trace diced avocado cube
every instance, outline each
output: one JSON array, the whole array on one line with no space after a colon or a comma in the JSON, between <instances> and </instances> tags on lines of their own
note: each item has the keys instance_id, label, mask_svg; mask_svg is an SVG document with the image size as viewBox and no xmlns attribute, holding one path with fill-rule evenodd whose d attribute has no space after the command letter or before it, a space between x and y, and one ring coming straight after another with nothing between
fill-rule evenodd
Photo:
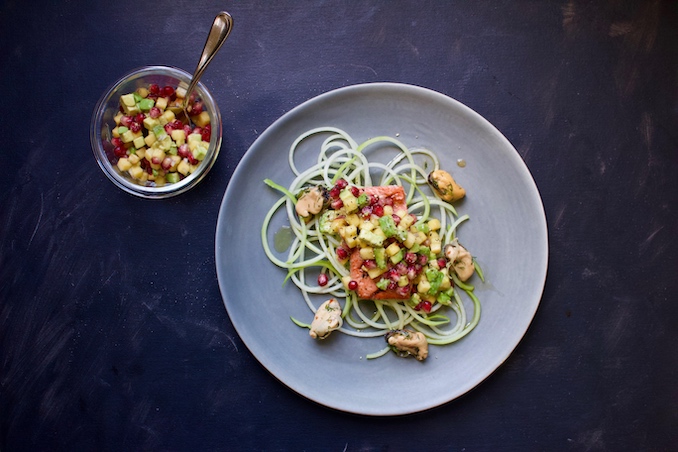
<instances>
[{"instance_id":1,"label":"diced avocado cube","mask_svg":"<svg viewBox=\"0 0 678 452\"><path fill-rule=\"evenodd\" d=\"M332 210L326 210L321 216L319 220L319 228L321 233L326 234L331 234L336 232L332 230L331 225L332 221L336 218L336 211Z\"/></svg>"},{"instance_id":2,"label":"diced avocado cube","mask_svg":"<svg viewBox=\"0 0 678 452\"><path fill-rule=\"evenodd\" d=\"M167 182L172 183L176 183L180 180L179 173L173 172L166 174L166 178Z\"/></svg>"},{"instance_id":3,"label":"diced avocado cube","mask_svg":"<svg viewBox=\"0 0 678 452\"><path fill-rule=\"evenodd\" d=\"M200 161L204 160L205 157L207 153L207 149L203 146L197 146L192 152L194 158Z\"/></svg>"},{"instance_id":4,"label":"diced avocado cube","mask_svg":"<svg viewBox=\"0 0 678 452\"><path fill-rule=\"evenodd\" d=\"M368 244L373 247L382 247L384 238L374 233L374 232L363 229L361 229L359 234L358 239Z\"/></svg>"},{"instance_id":5,"label":"diced avocado cube","mask_svg":"<svg viewBox=\"0 0 678 452\"><path fill-rule=\"evenodd\" d=\"M357 199L357 202L359 207L363 207L369 203L369 198L366 193L361 193Z\"/></svg>"},{"instance_id":6,"label":"diced avocado cube","mask_svg":"<svg viewBox=\"0 0 678 452\"><path fill-rule=\"evenodd\" d=\"M390 259L393 264L397 264L403 260L404 256L404 250L400 249L397 253L390 257Z\"/></svg>"},{"instance_id":7,"label":"diced avocado cube","mask_svg":"<svg viewBox=\"0 0 678 452\"><path fill-rule=\"evenodd\" d=\"M384 248L375 248L374 250L375 260L376 263L379 269L384 269L386 268L386 257Z\"/></svg>"},{"instance_id":8,"label":"diced avocado cube","mask_svg":"<svg viewBox=\"0 0 678 452\"><path fill-rule=\"evenodd\" d=\"M389 282L389 280L385 278L381 278L376 284L377 287L381 290L386 290L388 286Z\"/></svg>"},{"instance_id":9,"label":"diced avocado cube","mask_svg":"<svg viewBox=\"0 0 678 452\"><path fill-rule=\"evenodd\" d=\"M169 135L166 134L164 127L159 124L155 125L157 126L154 126L152 130L151 130L158 140L162 140Z\"/></svg>"},{"instance_id":10,"label":"diced avocado cube","mask_svg":"<svg viewBox=\"0 0 678 452\"><path fill-rule=\"evenodd\" d=\"M149 99L148 98L144 99L141 99L138 103L138 108L142 111L148 111L154 106L154 102L153 99Z\"/></svg>"}]
</instances>

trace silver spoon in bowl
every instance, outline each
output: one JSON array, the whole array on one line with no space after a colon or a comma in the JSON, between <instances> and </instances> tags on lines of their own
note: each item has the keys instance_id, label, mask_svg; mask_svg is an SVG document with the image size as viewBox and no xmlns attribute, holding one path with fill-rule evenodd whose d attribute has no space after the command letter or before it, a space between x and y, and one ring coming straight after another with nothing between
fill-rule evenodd
<instances>
[{"instance_id":1,"label":"silver spoon in bowl","mask_svg":"<svg viewBox=\"0 0 678 452\"><path fill-rule=\"evenodd\" d=\"M191 121L187 109L190 95L197 84L203 73L218 51L222 46L231 32L233 25L233 21L232 16L228 13L222 10L215 18L208 35L199 61L193 75L191 82L187 88L182 107L184 114L189 121Z\"/></svg>"}]
</instances>

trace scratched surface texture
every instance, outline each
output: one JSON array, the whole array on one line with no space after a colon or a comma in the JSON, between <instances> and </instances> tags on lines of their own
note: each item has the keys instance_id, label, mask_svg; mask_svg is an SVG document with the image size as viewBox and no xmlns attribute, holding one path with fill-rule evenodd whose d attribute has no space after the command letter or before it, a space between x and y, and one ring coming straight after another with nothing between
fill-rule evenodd
<instances>
[{"instance_id":1,"label":"scratched surface texture","mask_svg":"<svg viewBox=\"0 0 678 452\"><path fill-rule=\"evenodd\" d=\"M287 1L265 2L170 1L62 2L4 0L0 5L0 168L0 451L49 450L305 450L362 451L439 450L674 450L678 440L678 111L678 3L670 1ZM548 277L540 308L527 334L506 363L488 379L464 397L424 413L396 418L372 418L340 413L310 402L282 385L255 360L238 337L222 305L215 272L214 235L220 201L236 165L253 141L279 116L309 98L338 87L374 81L394 81L424 86L458 99L491 121L514 145L530 169L541 192L549 226L550 254ZM89 144L89 124L94 105L106 87L129 69L146 64L167 64L193 70L213 16L223 8L235 16L235 31L203 78L221 106L225 136L221 156L208 178L188 194L162 202L137 199L116 189L97 168Z\"/></svg>"}]
</instances>

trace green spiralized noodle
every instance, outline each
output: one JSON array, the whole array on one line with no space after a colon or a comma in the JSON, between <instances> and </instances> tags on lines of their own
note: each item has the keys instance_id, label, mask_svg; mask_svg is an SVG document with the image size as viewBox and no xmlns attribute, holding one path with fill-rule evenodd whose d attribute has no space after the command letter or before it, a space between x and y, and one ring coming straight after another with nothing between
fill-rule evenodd
<instances>
[{"instance_id":1,"label":"green spiralized noodle","mask_svg":"<svg viewBox=\"0 0 678 452\"><path fill-rule=\"evenodd\" d=\"M443 345L452 343L467 335L479 323L481 307L472 285L461 282L452 271L450 277L456 287L448 304L434 303L431 312L418 311L405 300L359 300L355 292L346 290L341 278L351 273L337 258L336 251L342 242L334 236L321 233L318 216L307 222L299 219L295 210L296 196L303 188L316 185L332 187L340 177L355 186L373 186L373 176L378 176L377 185L401 185L405 189L408 212L418 215L415 225L420 225L436 217L441 223L440 237L445 244L455 239L458 226L469 219L468 215L458 216L455 208L432 193L427 182L428 173L440 167L438 158L431 150L417 148L411 150L395 137L377 136L358 144L346 131L333 127L320 127L305 132L292 143L288 153L288 164L295 177L287 188L267 179L265 183L282 194L266 214L260 231L264 252L273 264L287 271L285 282L291 282L299 288L310 311L314 314L319 305L329 296L345 302L342 312L344 325L338 330L347 335L364 338L383 336L390 330L410 328L423 333L431 345ZM271 220L279 212L283 212L294 235L286 260L279 259L272 251L269 242ZM295 156L304 140L317 135L329 135L322 141L316 163L306 169L299 169L295 162ZM367 154L372 148L385 148L395 155L387 164L369 160ZM328 276L328 283L321 287L314 281L306 281L309 274L316 276L320 271ZM461 291L470 299L473 312L471 318L461 297ZM369 360L382 356L389 351L388 347L366 355ZM293 323L303 327L310 327L305 322L292 318ZM474 264L482 279L482 273L475 259Z\"/></svg>"}]
</instances>

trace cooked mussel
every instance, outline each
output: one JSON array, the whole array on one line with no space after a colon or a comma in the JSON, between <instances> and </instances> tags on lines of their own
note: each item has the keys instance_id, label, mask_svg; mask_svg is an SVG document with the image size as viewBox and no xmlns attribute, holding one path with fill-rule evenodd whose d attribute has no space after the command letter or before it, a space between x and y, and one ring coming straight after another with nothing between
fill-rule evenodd
<instances>
[{"instance_id":1,"label":"cooked mussel","mask_svg":"<svg viewBox=\"0 0 678 452\"><path fill-rule=\"evenodd\" d=\"M417 360L422 361L426 359L428 355L428 343L423 333L405 329L390 330L385 336L386 341L391 348L400 356L403 357L414 356Z\"/></svg>"},{"instance_id":2,"label":"cooked mussel","mask_svg":"<svg viewBox=\"0 0 678 452\"><path fill-rule=\"evenodd\" d=\"M438 169L430 173L428 177L428 182L434 190L444 201L451 202L457 201L465 196L465 189L460 186L454 179L451 174L443 170Z\"/></svg>"},{"instance_id":3,"label":"cooked mussel","mask_svg":"<svg viewBox=\"0 0 678 452\"><path fill-rule=\"evenodd\" d=\"M313 186L305 188L298 194L295 209L298 215L303 218L307 218L320 213L323 209L329 205L330 196L329 195L329 191L323 186Z\"/></svg>"}]
</instances>

